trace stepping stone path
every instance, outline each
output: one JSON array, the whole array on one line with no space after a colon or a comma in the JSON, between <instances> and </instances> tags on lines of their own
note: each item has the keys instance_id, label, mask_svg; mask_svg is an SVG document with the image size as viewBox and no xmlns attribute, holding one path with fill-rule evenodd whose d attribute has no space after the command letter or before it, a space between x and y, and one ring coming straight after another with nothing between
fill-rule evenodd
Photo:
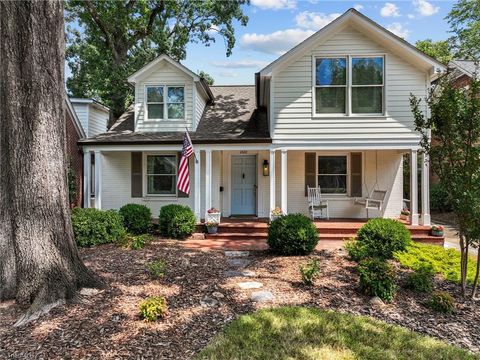
<instances>
[{"instance_id":1,"label":"stepping stone path","mask_svg":"<svg viewBox=\"0 0 480 360\"><path fill-rule=\"evenodd\" d=\"M256 291L251 294L251 300L254 302L266 302L273 301L274 299L274 295L269 291Z\"/></svg>"},{"instance_id":2,"label":"stepping stone path","mask_svg":"<svg viewBox=\"0 0 480 360\"><path fill-rule=\"evenodd\" d=\"M245 270L240 270L246 267L252 262L247 257L251 254L247 251L225 251L225 255L227 258L227 264L231 267L236 269L229 269L224 273L226 277L255 277L255 273L253 271ZM266 302L273 301L275 297L274 296L271 291L265 290L261 291L253 291L250 297L251 301L256 302ZM263 287L262 283L254 281L249 281L245 282L238 282L237 285L243 290L258 289Z\"/></svg>"},{"instance_id":3,"label":"stepping stone path","mask_svg":"<svg viewBox=\"0 0 480 360\"><path fill-rule=\"evenodd\" d=\"M243 290L254 289L262 288L263 286L263 284L259 282L251 281L253 282L241 282L236 284Z\"/></svg>"}]
</instances>

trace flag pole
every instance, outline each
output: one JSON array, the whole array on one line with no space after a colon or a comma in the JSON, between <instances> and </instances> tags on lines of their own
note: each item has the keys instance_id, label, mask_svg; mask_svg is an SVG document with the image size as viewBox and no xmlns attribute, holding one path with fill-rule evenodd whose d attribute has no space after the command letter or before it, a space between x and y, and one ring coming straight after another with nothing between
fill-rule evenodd
<instances>
[{"instance_id":1,"label":"flag pole","mask_svg":"<svg viewBox=\"0 0 480 360\"><path fill-rule=\"evenodd\" d=\"M186 134L187 132L189 138L193 148L193 143L192 141L187 127L185 127L186 131ZM195 151L193 153L195 159L195 163L197 164L199 163L199 159L198 161Z\"/></svg>"}]
</instances>

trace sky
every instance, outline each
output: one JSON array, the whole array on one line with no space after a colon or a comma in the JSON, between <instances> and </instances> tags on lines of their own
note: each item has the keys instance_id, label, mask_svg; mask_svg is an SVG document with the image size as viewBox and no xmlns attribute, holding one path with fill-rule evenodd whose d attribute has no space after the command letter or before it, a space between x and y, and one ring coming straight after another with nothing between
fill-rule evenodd
<instances>
[{"instance_id":1,"label":"sky","mask_svg":"<svg viewBox=\"0 0 480 360\"><path fill-rule=\"evenodd\" d=\"M216 85L233 84L254 84L254 73L263 68L282 54L330 22L350 8L355 8L365 15L413 44L418 40L429 38L436 40L446 39L450 36L448 23L444 19L454 4L454 1L434 1L420 0L398 1L335 1L313 0L251 0L251 4L243 9L250 19L246 27L236 24L235 30L236 44L230 57L226 57L226 48L222 38L218 37L216 42L208 47L201 44L188 44L187 57L182 63L195 72L202 70L212 75Z\"/></svg>"}]
</instances>

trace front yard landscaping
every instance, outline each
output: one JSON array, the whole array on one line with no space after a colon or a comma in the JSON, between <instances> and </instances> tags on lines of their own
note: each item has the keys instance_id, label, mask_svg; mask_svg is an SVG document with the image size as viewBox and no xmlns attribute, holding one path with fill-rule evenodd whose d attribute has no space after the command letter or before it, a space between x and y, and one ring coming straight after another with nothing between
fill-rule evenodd
<instances>
[{"instance_id":1,"label":"front yard landscaping","mask_svg":"<svg viewBox=\"0 0 480 360\"><path fill-rule=\"evenodd\" d=\"M470 358L464 353L433 340L414 335L407 339L408 331L381 324L377 327L371 318L354 318L351 328L335 329L334 325L348 319L343 315L322 312L326 310L353 315L365 315L421 333L468 350L479 351L480 338L480 315L477 302L461 300L458 283L444 281L439 275L434 278L435 290L446 290L455 297L456 309L453 315L438 313L426 305L431 295L415 292L401 287L410 271L396 263L398 290L391 303L377 302L359 292L357 264L349 259L345 251L320 251L308 256L275 256L265 251L245 253L226 253L222 251L204 251L185 249L179 241L156 238L141 249L133 250L113 243L81 249L80 253L86 264L105 279L109 287L101 292L84 290L83 300L75 304L58 307L45 316L22 328L11 328L21 310L12 302L0 304L0 358L16 359L43 358L53 359L76 358L99 358L192 359L234 320L259 309L286 306L303 307L321 310L317 319L314 310L280 310L258 313L238 321L226 334L251 321L267 319L285 311L285 318L275 320L286 332L271 331L270 336L277 340L309 336L292 351L305 351L305 359L331 350L330 358L363 357L367 352L375 353L376 349L385 349L385 354L393 358L393 351L404 347L402 356L416 358L432 358L428 355L435 352L438 358ZM153 323L140 319L139 303L152 296L165 297L168 309L166 314ZM304 285L299 268L314 259L318 260L320 272L313 280L313 286ZM289 331L288 318L294 317L294 311L300 311L304 320L298 333ZM324 325L327 337L317 344L317 329ZM381 342L388 338L394 339L388 347ZM268 329L259 328L258 336L265 335ZM214 344L205 354L216 349ZM416 352L408 352L410 345ZM266 350L258 347L259 354ZM214 341L223 341L221 337Z\"/></svg>"}]
</instances>

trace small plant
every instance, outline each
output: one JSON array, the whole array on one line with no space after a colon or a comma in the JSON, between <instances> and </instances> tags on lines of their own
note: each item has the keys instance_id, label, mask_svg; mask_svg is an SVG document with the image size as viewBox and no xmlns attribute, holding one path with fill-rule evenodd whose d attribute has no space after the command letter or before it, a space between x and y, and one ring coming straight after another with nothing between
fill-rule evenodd
<instances>
[{"instance_id":1,"label":"small plant","mask_svg":"<svg viewBox=\"0 0 480 360\"><path fill-rule=\"evenodd\" d=\"M219 223L216 221L207 221L205 225L209 234L213 234L217 233Z\"/></svg>"},{"instance_id":2,"label":"small plant","mask_svg":"<svg viewBox=\"0 0 480 360\"><path fill-rule=\"evenodd\" d=\"M410 214L410 210L407 208L403 208L401 211L401 215L409 216Z\"/></svg>"},{"instance_id":3,"label":"small plant","mask_svg":"<svg viewBox=\"0 0 480 360\"><path fill-rule=\"evenodd\" d=\"M159 227L162 235L166 237L177 239L183 239L191 235L195 230L197 221L194 213L189 207L177 204L172 204L161 207L159 219Z\"/></svg>"},{"instance_id":4,"label":"small plant","mask_svg":"<svg viewBox=\"0 0 480 360\"><path fill-rule=\"evenodd\" d=\"M120 208L119 212L123 219L124 225L128 232L135 234L140 234L147 233L151 229L152 223L152 215L150 210L147 206L139 204L126 204Z\"/></svg>"},{"instance_id":5,"label":"small plant","mask_svg":"<svg viewBox=\"0 0 480 360\"><path fill-rule=\"evenodd\" d=\"M209 214L213 214L221 212L217 209L213 207L207 210L208 215Z\"/></svg>"},{"instance_id":6,"label":"small plant","mask_svg":"<svg viewBox=\"0 0 480 360\"><path fill-rule=\"evenodd\" d=\"M419 293L429 293L433 291L434 285L433 280L435 274L432 267L424 265L413 272L409 273L406 280L405 287Z\"/></svg>"},{"instance_id":7,"label":"small plant","mask_svg":"<svg viewBox=\"0 0 480 360\"><path fill-rule=\"evenodd\" d=\"M156 278L161 278L166 275L167 267L167 263L163 260L157 260L147 264L147 269L152 276Z\"/></svg>"},{"instance_id":8,"label":"small plant","mask_svg":"<svg viewBox=\"0 0 480 360\"><path fill-rule=\"evenodd\" d=\"M358 271L360 276L360 287L361 291L370 296L377 296L381 299L388 302L392 301L397 290L395 282L396 275L393 266L383 260L376 258L368 259L361 261L358 267Z\"/></svg>"},{"instance_id":9,"label":"small plant","mask_svg":"<svg viewBox=\"0 0 480 360\"><path fill-rule=\"evenodd\" d=\"M279 207L275 207L271 212L272 217L277 217L282 216L284 215L283 210Z\"/></svg>"},{"instance_id":10,"label":"small plant","mask_svg":"<svg viewBox=\"0 0 480 360\"><path fill-rule=\"evenodd\" d=\"M141 249L147 244L154 239L153 238L150 234L135 235L131 234L127 234L122 242L122 245L132 250L137 250Z\"/></svg>"},{"instance_id":11,"label":"small plant","mask_svg":"<svg viewBox=\"0 0 480 360\"><path fill-rule=\"evenodd\" d=\"M291 214L282 216L272 221L270 224L268 232L268 244L271 250L282 255L306 255L312 252L315 248L318 242L318 233L315 225L311 219L301 214Z\"/></svg>"},{"instance_id":12,"label":"small plant","mask_svg":"<svg viewBox=\"0 0 480 360\"><path fill-rule=\"evenodd\" d=\"M139 307L140 311L140 315L142 319L148 322L152 322L155 321L159 318L165 317L168 311L168 308L166 300L164 297L153 296L146 299L140 302Z\"/></svg>"},{"instance_id":13,"label":"small plant","mask_svg":"<svg viewBox=\"0 0 480 360\"><path fill-rule=\"evenodd\" d=\"M359 242L353 239L350 240L346 242L345 241L344 247L348 254L351 260L358 262L368 257L368 254L366 248Z\"/></svg>"},{"instance_id":14,"label":"small plant","mask_svg":"<svg viewBox=\"0 0 480 360\"><path fill-rule=\"evenodd\" d=\"M395 251L403 251L411 242L411 236L409 231L402 222L390 219L376 218L378 219L371 219L359 229L357 236L358 240L364 247L369 257L377 257L383 259L391 259Z\"/></svg>"},{"instance_id":15,"label":"small plant","mask_svg":"<svg viewBox=\"0 0 480 360\"><path fill-rule=\"evenodd\" d=\"M444 235L444 230L443 226L437 225L433 225L431 228L431 235L434 236L438 236L440 237Z\"/></svg>"},{"instance_id":16,"label":"small plant","mask_svg":"<svg viewBox=\"0 0 480 360\"><path fill-rule=\"evenodd\" d=\"M452 296L448 292L442 291L438 291L433 293L431 298L428 304L430 308L431 308L435 311L447 314L452 314L455 310L455 302Z\"/></svg>"},{"instance_id":17,"label":"small plant","mask_svg":"<svg viewBox=\"0 0 480 360\"><path fill-rule=\"evenodd\" d=\"M115 242L122 241L125 235L125 231L122 219L118 212L114 210L103 211L95 208L74 208L71 214L72 224L76 242L78 246L83 247Z\"/></svg>"},{"instance_id":18,"label":"small plant","mask_svg":"<svg viewBox=\"0 0 480 360\"><path fill-rule=\"evenodd\" d=\"M318 259L312 259L304 265L300 265L300 271L303 283L309 286L313 285L314 279L319 275L320 271L320 263Z\"/></svg>"}]
</instances>

